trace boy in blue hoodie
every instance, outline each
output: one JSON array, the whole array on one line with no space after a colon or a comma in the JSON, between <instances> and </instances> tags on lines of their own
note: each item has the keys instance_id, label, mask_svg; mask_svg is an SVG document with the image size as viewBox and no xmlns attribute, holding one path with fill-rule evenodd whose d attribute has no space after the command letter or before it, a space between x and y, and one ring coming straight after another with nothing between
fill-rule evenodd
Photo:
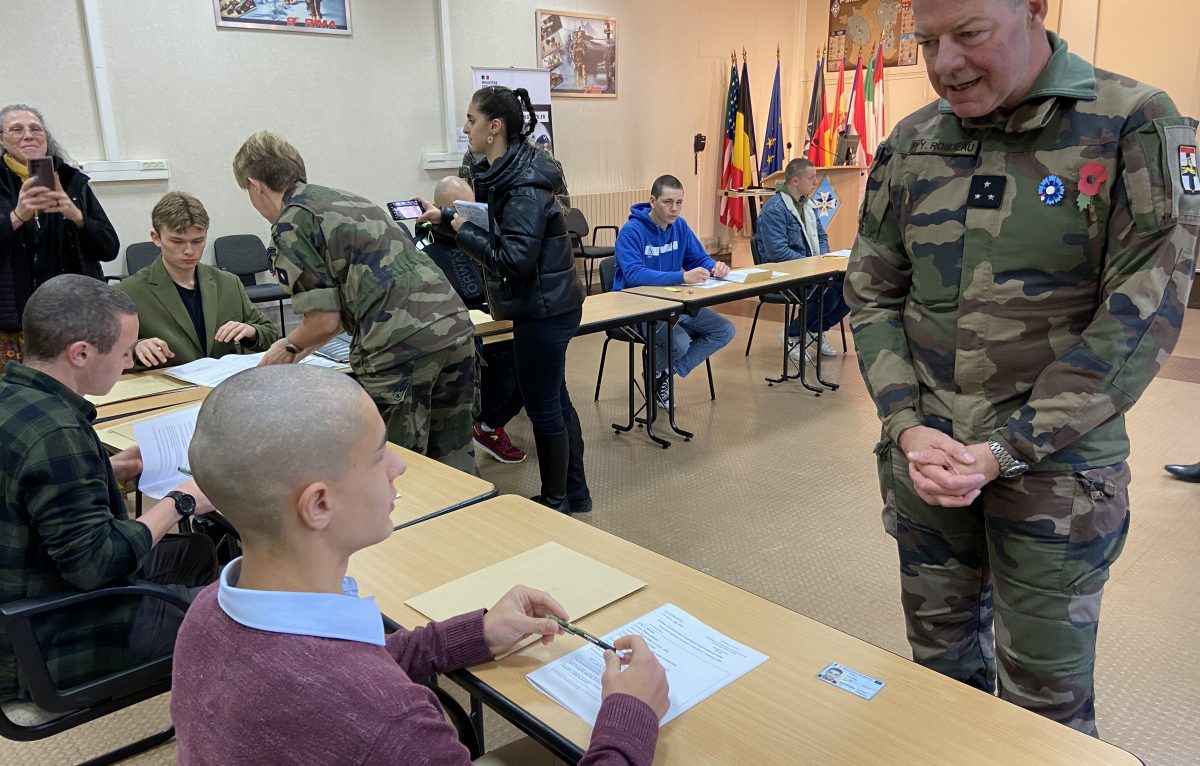
<instances>
[{"instance_id":1,"label":"boy in blue hoodie","mask_svg":"<svg viewBox=\"0 0 1200 766\"><path fill-rule=\"evenodd\" d=\"M681 215L683 200L683 186L675 176L663 175L652 184L650 202L632 205L630 216L616 238L615 255L614 290L640 286L669 286L704 283L710 276L721 278L729 273L728 265L713 260L706 252ZM735 332L732 322L706 307L695 316L682 315L671 334L673 371L682 378L733 339ZM657 370L655 391L659 406L669 407L669 374L667 367L667 328L662 324L655 335Z\"/></svg>"}]
</instances>

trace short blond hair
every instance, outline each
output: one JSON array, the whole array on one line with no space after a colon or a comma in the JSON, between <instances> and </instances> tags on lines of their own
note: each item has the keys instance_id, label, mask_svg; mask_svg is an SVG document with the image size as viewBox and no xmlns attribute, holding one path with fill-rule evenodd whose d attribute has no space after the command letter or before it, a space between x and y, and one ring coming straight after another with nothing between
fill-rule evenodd
<instances>
[{"instance_id":1,"label":"short blond hair","mask_svg":"<svg viewBox=\"0 0 1200 766\"><path fill-rule=\"evenodd\" d=\"M162 197L152 210L152 229L161 235L165 230L182 231L195 226L208 229L210 222L209 216L201 202L192 195L182 192L169 192Z\"/></svg>"},{"instance_id":2,"label":"short blond hair","mask_svg":"<svg viewBox=\"0 0 1200 766\"><path fill-rule=\"evenodd\" d=\"M237 184L243 189L248 188L248 178L255 178L275 192L285 192L298 182L306 182L306 171L303 159L298 151L280 135L267 131L260 131L249 137L238 151L233 161L233 170Z\"/></svg>"}]
</instances>

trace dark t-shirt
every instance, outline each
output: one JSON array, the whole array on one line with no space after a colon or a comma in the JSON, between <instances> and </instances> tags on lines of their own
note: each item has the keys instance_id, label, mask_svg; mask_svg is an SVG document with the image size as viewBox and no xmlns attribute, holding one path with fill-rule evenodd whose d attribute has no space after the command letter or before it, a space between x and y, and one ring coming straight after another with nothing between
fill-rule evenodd
<instances>
[{"instance_id":1,"label":"dark t-shirt","mask_svg":"<svg viewBox=\"0 0 1200 766\"><path fill-rule=\"evenodd\" d=\"M200 347L206 355L208 351L208 345L206 336L204 316L198 280L194 289L187 289L175 283L175 286L188 314L192 321Z\"/></svg>"}]
</instances>

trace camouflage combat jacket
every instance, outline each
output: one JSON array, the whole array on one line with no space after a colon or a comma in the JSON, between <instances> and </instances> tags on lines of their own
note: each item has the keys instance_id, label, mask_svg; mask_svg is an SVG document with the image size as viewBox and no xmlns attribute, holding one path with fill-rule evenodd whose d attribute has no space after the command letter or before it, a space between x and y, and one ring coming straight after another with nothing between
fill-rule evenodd
<instances>
[{"instance_id":1,"label":"camouflage combat jacket","mask_svg":"<svg viewBox=\"0 0 1200 766\"><path fill-rule=\"evenodd\" d=\"M870 173L845 287L862 372L888 437L896 441L903 430L923 423L968 444L994 439L1039 470L1066 470L1115 464L1127 458L1129 446L1123 417L1167 359L1179 333L1196 255L1200 194L1195 172L1196 121L1181 117L1168 96L1155 88L1097 69L1066 50L1065 42L1050 34L1053 55L1021 104L1009 111L976 119L958 119L945 102L933 103L903 120L881 147ZM1091 181L1100 186L1094 197L1080 198Z\"/></svg>"},{"instance_id":2,"label":"camouflage combat jacket","mask_svg":"<svg viewBox=\"0 0 1200 766\"><path fill-rule=\"evenodd\" d=\"M369 375L388 372L413 359L449 347L474 334L466 308L439 268L413 245L410 237L392 221L386 212L365 198L331 188L299 183L285 195L282 210L271 231L276 251L271 268L282 286L293 296L293 310L301 315L310 311L338 311L343 328L351 334L350 365L357 375Z\"/></svg>"}]
</instances>

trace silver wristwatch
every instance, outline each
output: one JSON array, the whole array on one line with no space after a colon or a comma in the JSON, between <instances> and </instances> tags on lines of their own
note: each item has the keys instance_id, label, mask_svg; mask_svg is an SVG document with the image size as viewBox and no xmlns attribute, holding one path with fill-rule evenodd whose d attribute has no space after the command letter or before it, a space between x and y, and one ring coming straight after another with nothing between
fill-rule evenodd
<instances>
[{"instance_id":1,"label":"silver wristwatch","mask_svg":"<svg viewBox=\"0 0 1200 766\"><path fill-rule=\"evenodd\" d=\"M1008 452L1003 445L998 442L993 440L988 440L988 446L999 465L1000 473L1000 478L1014 478L1023 474L1028 470L1028 464L1017 459Z\"/></svg>"}]
</instances>

